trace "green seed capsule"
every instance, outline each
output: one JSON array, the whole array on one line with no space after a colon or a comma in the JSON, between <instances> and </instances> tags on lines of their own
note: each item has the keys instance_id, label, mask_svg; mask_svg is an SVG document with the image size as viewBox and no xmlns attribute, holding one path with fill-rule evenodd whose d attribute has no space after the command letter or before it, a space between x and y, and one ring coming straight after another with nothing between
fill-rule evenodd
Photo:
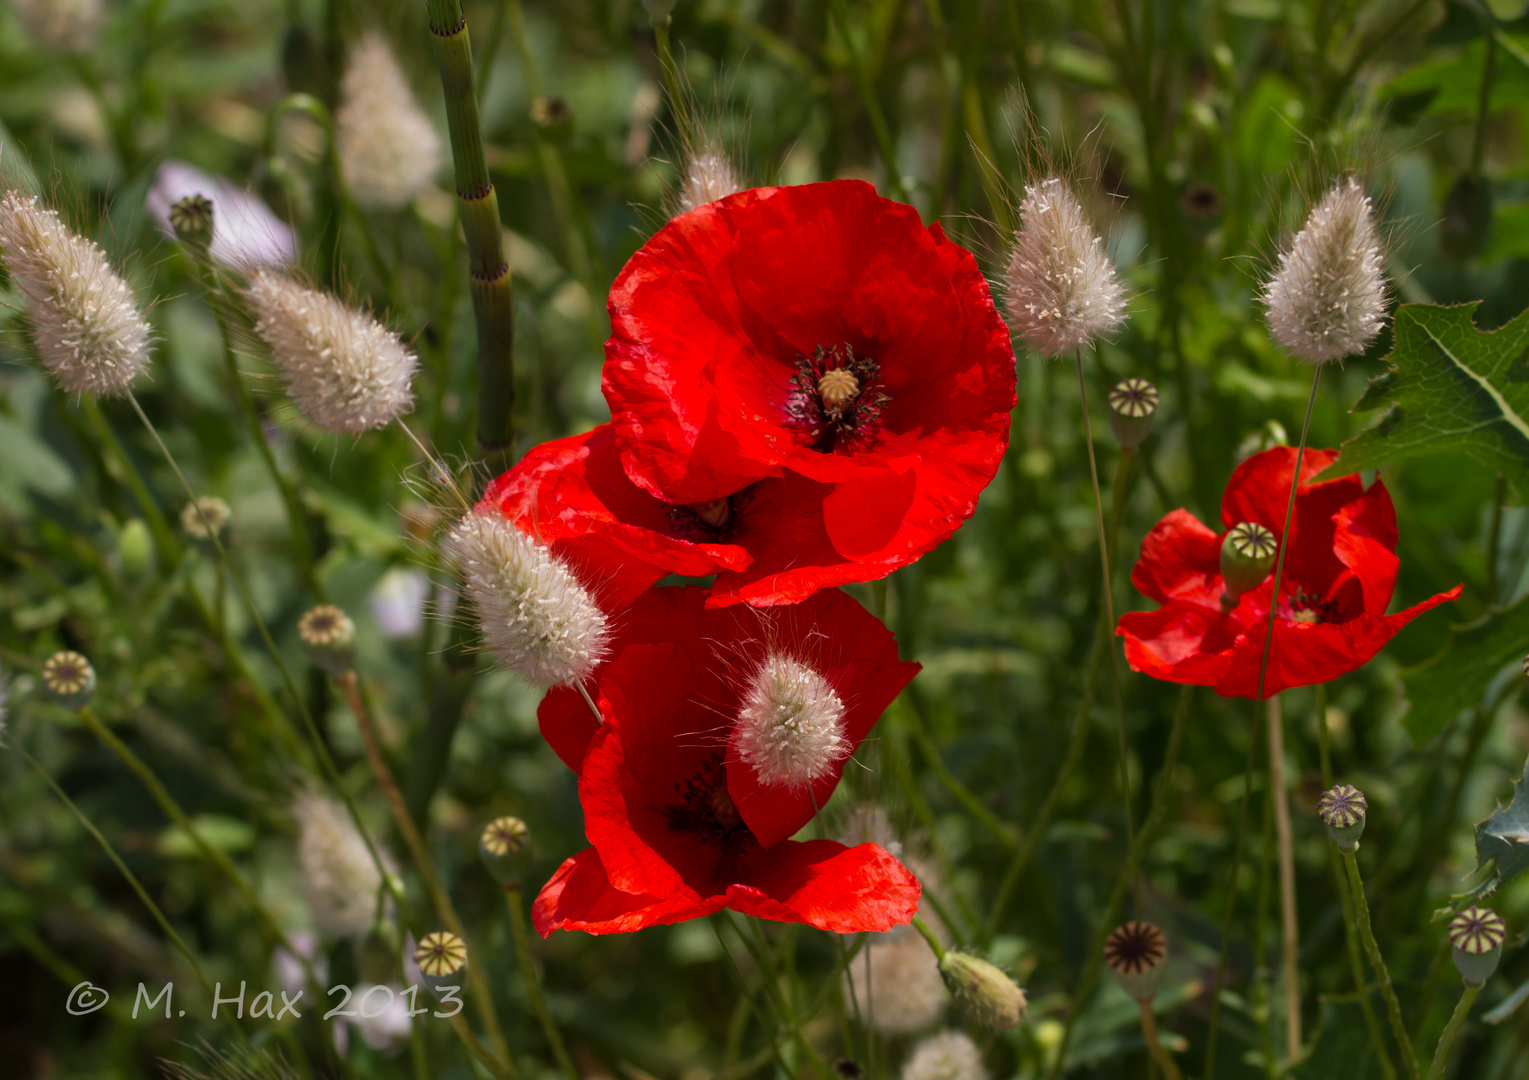
<instances>
[{"instance_id":1,"label":"green seed capsule","mask_svg":"<svg viewBox=\"0 0 1529 1080\"><path fill-rule=\"evenodd\" d=\"M1352 785L1340 784L1323 793L1317 804L1317 810L1333 842L1345 853L1352 853L1357 847L1365 827L1367 808L1367 800L1361 791Z\"/></svg>"},{"instance_id":2,"label":"green seed capsule","mask_svg":"<svg viewBox=\"0 0 1529 1080\"><path fill-rule=\"evenodd\" d=\"M531 858L530 836L526 825L519 817L503 816L489 823L481 834L479 847L480 857L485 867L503 887L509 888L517 886Z\"/></svg>"},{"instance_id":3,"label":"green seed capsule","mask_svg":"<svg viewBox=\"0 0 1529 1080\"><path fill-rule=\"evenodd\" d=\"M79 710L89 703L96 687L96 675L87 658L77 652L61 651L50 656L43 666L42 681L45 690L59 705L72 710Z\"/></svg>"},{"instance_id":4,"label":"green seed capsule","mask_svg":"<svg viewBox=\"0 0 1529 1080\"><path fill-rule=\"evenodd\" d=\"M1494 973L1498 965L1506 935L1505 921L1493 911L1473 905L1460 913L1450 922L1448 932L1457 969L1468 984L1479 986Z\"/></svg>"},{"instance_id":5,"label":"green seed capsule","mask_svg":"<svg viewBox=\"0 0 1529 1080\"><path fill-rule=\"evenodd\" d=\"M310 662L335 678L341 678L352 668L355 639L355 624L344 611L334 605L324 604L308 610L299 622L299 636Z\"/></svg>"},{"instance_id":6,"label":"green seed capsule","mask_svg":"<svg viewBox=\"0 0 1529 1080\"><path fill-rule=\"evenodd\" d=\"M1120 381L1109 393L1110 425L1122 450L1135 450L1150 435L1159 399L1159 392L1153 384L1144 379L1133 377Z\"/></svg>"},{"instance_id":7,"label":"green seed capsule","mask_svg":"<svg viewBox=\"0 0 1529 1080\"><path fill-rule=\"evenodd\" d=\"M447 988L461 988L465 975L464 969L467 963L467 949L461 938L449 932L439 931L425 936L418 944L412 957L420 971L423 984L435 997L441 997Z\"/></svg>"},{"instance_id":8,"label":"green seed capsule","mask_svg":"<svg viewBox=\"0 0 1529 1080\"><path fill-rule=\"evenodd\" d=\"M1220 550L1220 568L1226 590L1222 602L1224 608L1233 607L1242 595L1261 584L1274 568L1278 546L1272 531L1258 523L1244 522L1233 527L1225 536Z\"/></svg>"}]
</instances>

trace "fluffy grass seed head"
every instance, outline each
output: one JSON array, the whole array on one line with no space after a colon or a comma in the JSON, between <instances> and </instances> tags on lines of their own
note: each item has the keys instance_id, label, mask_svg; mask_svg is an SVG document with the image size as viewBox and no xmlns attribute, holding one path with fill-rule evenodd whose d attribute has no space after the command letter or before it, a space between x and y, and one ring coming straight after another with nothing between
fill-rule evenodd
<instances>
[{"instance_id":1,"label":"fluffy grass seed head","mask_svg":"<svg viewBox=\"0 0 1529 1080\"><path fill-rule=\"evenodd\" d=\"M398 336L365 312L349 307L328 293L303 286L285 275L262 269L252 274L248 294L257 316L255 328L284 377L287 390L301 413L321 429L337 435L355 435L386 425L413 406L411 383L419 361Z\"/></svg>"},{"instance_id":2,"label":"fluffy grass seed head","mask_svg":"<svg viewBox=\"0 0 1529 1080\"><path fill-rule=\"evenodd\" d=\"M292 811L299 826L298 857L306 899L316 928L324 935L332 938L361 937L373 927L382 879L379 870L345 806L335 799L313 791L304 791L295 798Z\"/></svg>"},{"instance_id":3,"label":"fluffy grass seed head","mask_svg":"<svg viewBox=\"0 0 1529 1080\"><path fill-rule=\"evenodd\" d=\"M1055 357L1084 346L1112 332L1124 319L1125 295L1114 266L1073 191L1061 178L1052 176L1028 186L1020 207L1020 224L1006 274L1006 308L1011 330L1042 356Z\"/></svg>"},{"instance_id":4,"label":"fluffy grass seed head","mask_svg":"<svg viewBox=\"0 0 1529 1080\"><path fill-rule=\"evenodd\" d=\"M11 8L29 37L36 43L53 52L74 54L90 51L97 42L106 14L103 0L11 0Z\"/></svg>"},{"instance_id":5,"label":"fluffy grass seed head","mask_svg":"<svg viewBox=\"0 0 1529 1080\"><path fill-rule=\"evenodd\" d=\"M467 596L474 605L486 645L496 657L532 684L543 687L584 682L607 653L610 634L609 622L591 594L561 560L506 518L494 512L471 511L451 531L446 543L459 562Z\"/></svg>"},{"instance_id":6,"label":"fluffy grass seed head","mask_svg":"<svg viewBox=\"0 0 1529 1080\"><path fill-rule=\"evenodd\" d=\"M352 51L348 68L341 83L341 102L336 113L337 145L342 172L355 200L364 206L382 209L399 209L430 186L440 167L442 146L439 135L411 91L405 75L385 37L371 32Z\"/></svg>"},{"instance_id":7,"label":"fluffy grass seed head","mask_svg":"<svg viewBox=\"0 0 1529 1080\"><path fill-rule=\"evenodd\" d=\"M742 190L737 172L727 155L714 145L703 145L688 156L677 198L679 213L688 212Z\"/></svg>"},{"instance_id":8,"label":"fluffy grass seed head","mask_svg":"<svg viewBox=\"0 0 1529 1080\"><path fill-rule=\"evenodd\" d=\"M937 1022L950 998L939 971L937 960L925 941L916 933L889 935L882 941L875 934L866 948L866 959L850 964L847 973L848 982L867 1022L878 1032L892 1036L913 1034L927 1029Z\"/></svg>"},{"instance_id":9,"label":"fluffy grass seed head","mask_svg":"<svg viewBox=\"0 0 1529 1080\"><path fill-rule=\"evenodd\" d=\"M42 207L37 200L12 189L0 196L0 255L15 286L27 298L37 351L58 386L77 397L122 394L149 365L150 328L138 310L131 288L112 268L99 245L72 232L55 211Z\"/></svg>"},{"instance_id":10,"label":"fluffy grass seed head","mask_svg":"<svg viewBox=\"0 0 1529 1080\"><path fill-rule=\"evenodd\" d=\"M770 654L761 662L744 693L735 726L738 751L742 759L756 770L762 784L802 789L830 775L851 749L845 730L843 701L824 675L805 662L782 654Z\"/></svg>"},{"instance_id":11,"label":"fluffy grass seed head","mask_svg":"<svg viewBox=\"0 0 1529 1080\"><path fill-rule=\"evenodd\" d=\"M960 1031L948 1030L921 1040L914 1048L902 1069L901 1080L987 1080L987 1074L980 1050L972 1039Z\"/></svg>"},{"instance_id":12,"label":"fluffy grass seed head","mask_svg":"<svg viewBox=\"0 0 1529 1080\"><path fill-rule=\"evenodd\" d=\"M1336 183L1311 212L1302 228L1279 257L1278 266L1262 294L1269 326L1274 338L1291 353L1314 364L1362 352L1380 331L1385 319L1386 290L1382 248L1369 197L1357 179L1350 177Z\"/></svg>"}]
</instances>

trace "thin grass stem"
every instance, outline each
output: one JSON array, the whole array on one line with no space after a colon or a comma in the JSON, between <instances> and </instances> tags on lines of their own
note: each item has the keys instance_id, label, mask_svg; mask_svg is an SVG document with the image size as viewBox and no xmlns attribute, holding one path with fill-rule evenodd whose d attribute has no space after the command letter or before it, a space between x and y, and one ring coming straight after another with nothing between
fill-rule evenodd
<instances>
[{"instance_id":1,"label":"thin grass stem","mask_svg":"<svg viewBox=\"0 0 1529 1080\"><path fill-rule=\"evenodd\" d=\"M1271 794L1278 856L1281 920L1281 964L1286 1013L1285 1043L1286 1061L1292 1063L1300 1059L1302 1048L1299 967L1300 940L1296 890L1294 857L1288 786L1284 765L1284 727L1279 695L1274 695L1266 705L1265 713L1268 726Z\"/></svg>"}]
</instances>

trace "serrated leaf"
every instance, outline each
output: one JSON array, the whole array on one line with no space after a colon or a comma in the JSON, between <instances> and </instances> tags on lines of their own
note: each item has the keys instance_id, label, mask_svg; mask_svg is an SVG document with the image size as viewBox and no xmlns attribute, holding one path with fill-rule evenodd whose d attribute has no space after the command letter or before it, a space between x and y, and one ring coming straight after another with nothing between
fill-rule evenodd
<instances>
[{"instance_id":1,"label":"serrated leaf","mask_svg":"<svg viewBox=\"0 0 1529 1080\"><path fill-rule=\"evenodd\" d=\"M1402 677L1410 707L1403 722L1417 746L1427 742L1463 711L1477 704L1494 676L1513 661L1522 659L1529 650L1529 598L1506 610L1497 612L1453 635L1448 649L1427 663L1404 673Z\"/></svg>"},{"instance_id":2,"label":"serrated leaf","mask_svg":"<svg viewBox=\"0 0 1529 1080\"><path fill-rule=\"evenodd\" d=\"M1454 306L1410 304L1399 307L1394 320L1395 346L1388 356L1392 369L1372 381L1353 411L1362 412L1390 406L1379 422L1342 445L1339 457L1322 475L1328 479L1429 454L1455 452L1467 454L1489 469L1507 477L1522 494L1529 495L1529 341L1529 311L1495 331L1481 332L1471 319L1477 303Z\"/></svg>"},{"instance_id":3,"label":"serrated leaf","mask_svg":"<svg viewBox=\"0 0 1529 1080\"><path fill-rule=\"evenodd\" d=\"M1514 785L1512 800L1506 808L1499 804L1495 812L1476 826L1475 835L1478 860L1477 871L1485 869L1491 864L1491 872L1485 881L1470 894L1477 898L1489 896L1515 877L1529 868L1529 762Z\"/></svg>"}]
</instances>

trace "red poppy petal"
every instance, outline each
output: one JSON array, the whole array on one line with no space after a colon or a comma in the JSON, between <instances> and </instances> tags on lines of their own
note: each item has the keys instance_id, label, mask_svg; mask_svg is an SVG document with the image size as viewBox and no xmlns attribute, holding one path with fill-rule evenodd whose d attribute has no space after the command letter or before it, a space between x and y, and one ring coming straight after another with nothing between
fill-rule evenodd
<instances>
[{"instance_id":1,"label":"red poppy petal","mask_svg":"<svg viewBox=\"0 0 1529 1080\"><path fill-rule=\"evenodd\" d=\"M1132 571L1132 583L1146 596L1160 603L1178 599L1194 601L1213 608L1218 605L1223 588L1220 578L1220 537L1186 510L1180 509L1171 512L1158 522L1142 541L1139 559Z\"/></svg>"},{"instance_id":2,"label":"red poppy petal","mask_svg":"<svg viewBox=\"0 0 1529 1080\"><path fill-rule=\"evenodd\" d=\"M705 916L723 908L728 900L724 894L703 898L683 888L665 897L623 892L610 884L598 852L592 847L565 861L538 894L532 906L532 922L543 939L556 930L580 930L594 934L629 932L656 925L665 925Z\"/></svg>"},{"instance_id":3,"label":"red poppy petal","mask_svg":"<svg viewBox=\"0 0 1529 1080\"><path fill-rule=\"evenodd\" d=\"M1196 604L1174 601L1153 612L1128 613L1119 620L1116 633L1125 638L1125 657L1133 670L1167 681L1192 685L1213 686L1221 679L1232 659L1218 650L1205 648L1207 636L1215 632L1220 615Z\"/></svg>"},{"instance_id":4,"label":"red poppy petal","mask_svg":"<svg viewBox=\"0 0 1529 1080\"><path fill-rule=\"evenodd\" d=\"M1292 476L1297 449L1289 446L1278 446L1251 456L1235 469L1224 493L1222 505L1222 525L1227 529L1243 522L1254 522L1269 528L1278 539L1283 536ZM1302 456L1301 479L1303 484L1336 460L1338 451L1308 447Z\"/></svg>"},{"instance_id":5,"label":"red poppy petal","mask_svg":"<svg viewBox=\"0 0 1529 1080\"><path fill-rule=\"evenodd\" d=\"M750 862L750 883L729 886L726 895L727 906L741 913L778 921L800 922L835 933L885 931L909 922L917 912L922 889L917 878L895 858L875 844L862 844L850 849L834 841L816 840L801 843L786 841L768 850Z\"/></svg>"},{"instance_id":6,"label":"red poppy petal","mask_svg":"<svg viewBox=\"0 0 1529 1080\"><path fill-rule=\"evenodd\" d=\"M1348 503L1334 515L1335 528L1333 545L1336 558L1353 573L1362 586L1365 610L1384 611L1391 601L1399 568L1399 560L1394 551L1397 541L1395 514L1389 495L1378 479L1361 497Z\"/></svg>"},{"instance_id":7,"label":"red poppy petal","mask_svg":"<svg viewBox=\"0 0 1529 1080\"><path fill-rule=\"evenodd\" d=\"M575 688L558 686L550 689L544 696L537 710L538 724L541 734L561 760L576 774L581 771L584 756L590 741L600 727L582 696Z\"/></svg>"}]
</instances>

